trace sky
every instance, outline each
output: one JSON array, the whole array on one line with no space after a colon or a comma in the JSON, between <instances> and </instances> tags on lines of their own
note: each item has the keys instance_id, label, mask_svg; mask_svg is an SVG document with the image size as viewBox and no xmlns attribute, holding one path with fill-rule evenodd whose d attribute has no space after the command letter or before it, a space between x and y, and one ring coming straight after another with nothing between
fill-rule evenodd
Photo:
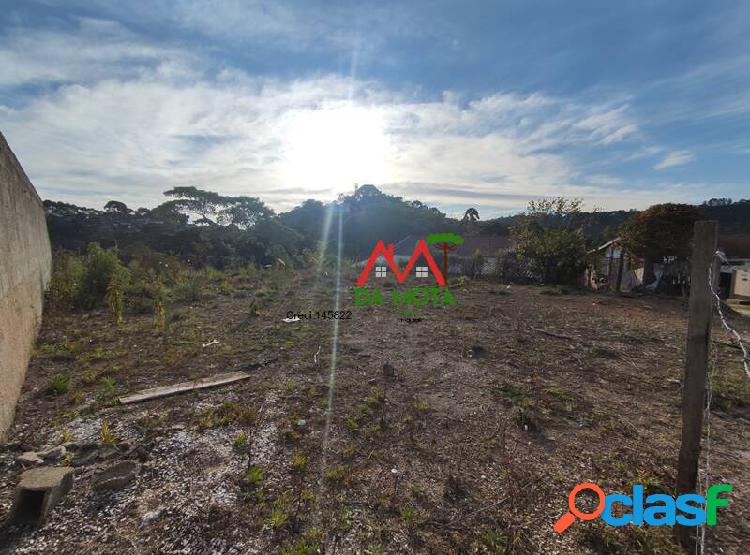
<instances>
[{"instance_id":1,"label":"sky","mask_svg":"<svg viewBox=\"0 0 750 555\"><path fill-rule=\"evenodd\" d=\"M157 206L168 188L191 185L229 195L257 196L277 211L289 210L307 198L330 200L368 182L389 193L426 202L454 216L474 206L483 218L520 212L530 199L545 196L582 197L589 209L641 209L662 201L697 203L713 197L750 198L750 2L651 1L402 1L135 0L112 2L100 0L0 0L0 128L42 197L99 208L112 198L126 202L132 208Z\"/></svg>"}]
</instances>

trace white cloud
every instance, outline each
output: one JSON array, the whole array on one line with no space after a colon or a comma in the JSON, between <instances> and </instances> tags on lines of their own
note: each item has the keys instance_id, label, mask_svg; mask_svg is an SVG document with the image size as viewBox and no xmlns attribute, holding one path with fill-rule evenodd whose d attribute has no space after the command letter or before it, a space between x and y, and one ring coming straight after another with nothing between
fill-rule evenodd
<instances>
[{"instance_id":1,"label":"white cloud","mask_svg":"<svg viewBox=\"0 0 750 555\"><path fill-rule=\"evenodd\" d=\"M308 197L333 198L339 192L351 190L354 182L384 184L386 190L440 205L464 202L496 209L521 208L529 198L546 195L584 196L601 207L643 206L668 198L674 188L621 190L616 178L600 171L588 176L572 151L577 148L595 152L616 144L637 149L649 148L639 136L639 125L626 104L584 103L537 93L524 95L500 92L468 101L449 90L438 100L415 100L413 95L391 91L376 83L330 75L291 80L262 78L228 66L217 72L206 58L179 48L140 41L119 24L85 19L78 37L52 32L16 33L0 47L0 63L7 62L8 76L2 84L64 82L21 104L0 109L0 128L44 197L97 206L114 197L133 206L153 206L164 200L160 192L177 185L193 185L229 194L257 195L276 209L288 209Z\"/></svg>"},{"instance_id":2,"label":"white cloud","mask_svg":"<svg viewBox=\"0 0 750 555\"><path fill-rule=\"evenodd\" d=\"M194 69L197 65L197 56L185 50L144 41L116 22L93 19L79 19L75 33L64 32L57 30L31 30L24 28L16 29L3 37L0 46L0 87L6 87L53 82L72 82L85 83L114 78L136 78L144 73L156 69L173 77L195 78Z\"/></svg>"},{"instance_id":3,"label":"white cloud","mask_svg":"<svg viewBox=\"0 0 750 555\"><path fill-rule=\"evenodd\" d=\"M690 153L686 151L674 151L669 153L658 163L653 168L657 170L662 170L687 164L688 163L693 160L694 156Z\"/></svg>"}]
</instances>

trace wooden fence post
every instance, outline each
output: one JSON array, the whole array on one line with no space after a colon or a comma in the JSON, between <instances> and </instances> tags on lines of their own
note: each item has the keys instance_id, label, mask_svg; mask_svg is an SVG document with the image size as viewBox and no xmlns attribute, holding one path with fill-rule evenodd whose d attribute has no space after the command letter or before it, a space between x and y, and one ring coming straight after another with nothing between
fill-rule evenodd
<instances>
[{"instance_id":1,"label":"wooden fence post","mask_svg":"<svg viewBox=\"0 0 750 555\"><path fill-rule=\"evenodd\" d=\"M693 247L692 257L686 359L683 384L681 448L679 454L676 495L695 492L696 488L703 423L705 387L707 375L713 305L713 300L709 282L709 265L714 267L713 278L716 283L718 265L714 256L717 248L718 226L716 221L697 221L694 226ZM683 546L690 548L694 547L696 527L677 526L677 538Z\"/></svg>"}]
</instances>

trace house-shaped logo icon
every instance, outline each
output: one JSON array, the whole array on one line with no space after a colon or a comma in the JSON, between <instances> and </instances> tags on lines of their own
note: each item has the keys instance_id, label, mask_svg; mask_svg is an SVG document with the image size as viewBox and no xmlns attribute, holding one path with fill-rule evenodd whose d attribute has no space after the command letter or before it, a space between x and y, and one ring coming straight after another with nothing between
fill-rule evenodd
<instances>
[{"instance_id":1,"label":"house-shaped logo icon","mask_svg":"<svg viewBox=\"0 0 750 555\"><path fill-rule=\"evenodd\" d=\"M446 285L444 277L438 266L431 255L426 241L422 240L418 241L411 257L403 272L400 272L394 260L394 245L389 243L387 247L381 239L377 244L370 255L367 262L356 283L357 286L363 286L367 281L372 270L381 255L386 263L396 277L399 284L403 283L421 255L427 263L427 267L417 267L416 271L417 277L426 277L429 269L434 277L437 285L442 286ZM386 271L385 267L376 267L376 277L385 277Z\"/></svg>"}]
</instances>

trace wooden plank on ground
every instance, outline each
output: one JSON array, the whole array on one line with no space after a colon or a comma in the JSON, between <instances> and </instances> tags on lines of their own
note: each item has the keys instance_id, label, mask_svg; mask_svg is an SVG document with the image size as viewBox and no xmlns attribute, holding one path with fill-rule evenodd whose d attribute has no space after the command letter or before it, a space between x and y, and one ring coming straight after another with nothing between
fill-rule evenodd
<instances>
[{"instance_id":1,"label":"wooden plank on ground","mask_svg":"<svg viewBox=\"0 0 750 555\"><path fill-rule=\"evenodd\" d=\"M235 382L249 378L251 374L244 372L230 372L197 379L192 381L179 383L169 386L163 386L145 389L130 395L119 397L120 404L130 404L172 395L189 391L219 386Z\"/></svg>"}]
</instances>

